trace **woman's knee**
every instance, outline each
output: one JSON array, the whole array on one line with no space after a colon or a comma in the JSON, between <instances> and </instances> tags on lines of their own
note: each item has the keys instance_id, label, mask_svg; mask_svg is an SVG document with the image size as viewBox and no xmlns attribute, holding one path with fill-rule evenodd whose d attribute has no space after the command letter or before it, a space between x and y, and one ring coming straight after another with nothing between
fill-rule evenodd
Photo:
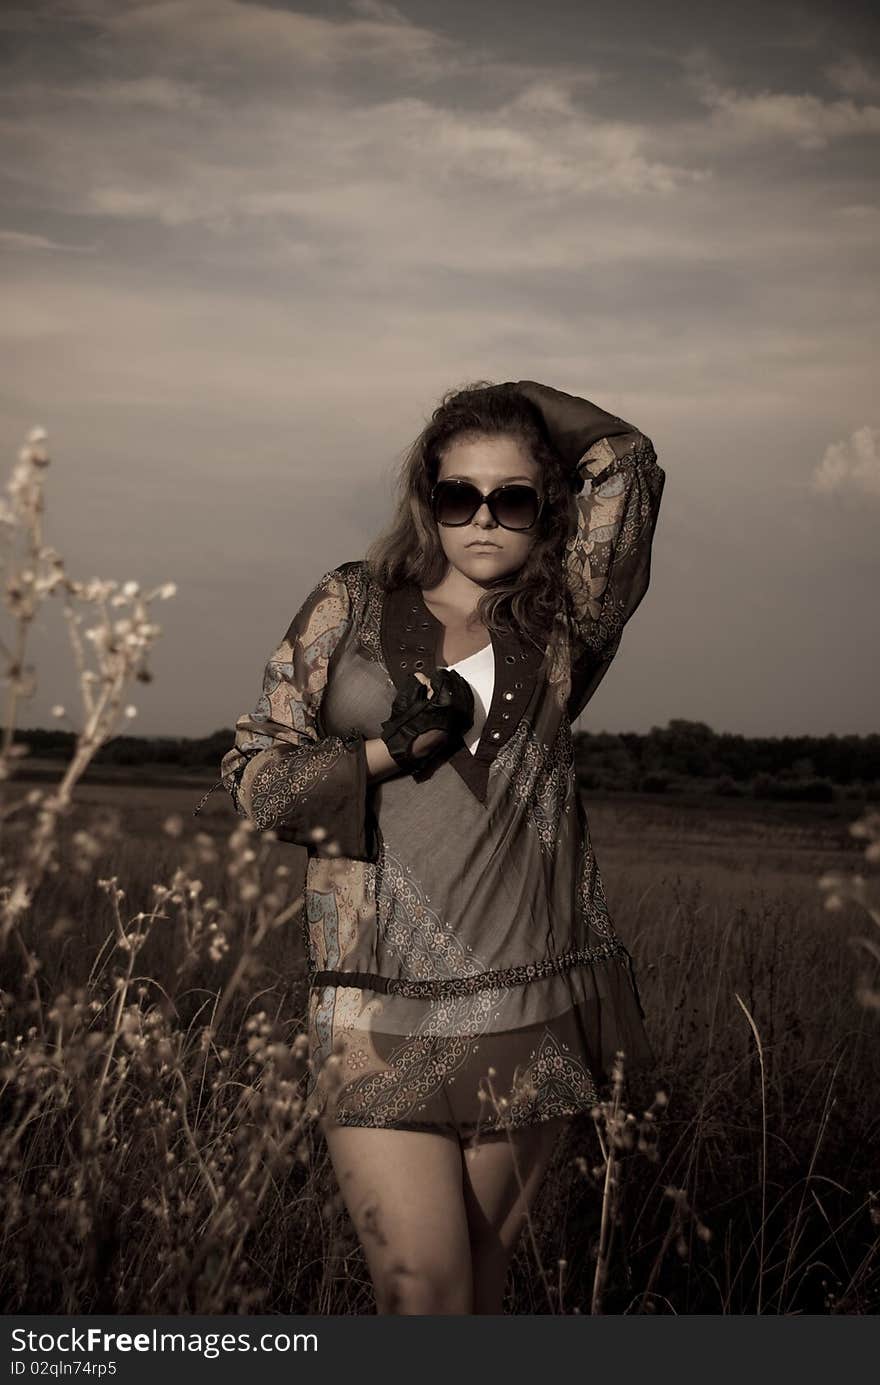
<instances>
[{"instance_id":1,"label":"woman's knee","mask_svg":"<svg viewBox=\"0 0 880 1385\"><path fill-rule=\"evenodd\" d=\"M421 1260L406 1261L399 1258L380 1271L377 1277L377 1305L379 1314L421 1315L439 1315L470 1314L473 1310L473 1289L469 1265L443 1266Z\"/></svg>"}]
</instances>

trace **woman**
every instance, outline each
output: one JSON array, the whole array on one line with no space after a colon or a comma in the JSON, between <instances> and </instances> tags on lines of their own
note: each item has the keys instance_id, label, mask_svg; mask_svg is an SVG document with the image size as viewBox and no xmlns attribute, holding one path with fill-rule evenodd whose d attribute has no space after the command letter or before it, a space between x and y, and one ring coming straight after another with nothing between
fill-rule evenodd
<instances>
[{"instance_id":1,"label":"woman","mask_svg":"<svg viewBox=\"0 0 880 1385\"><path fill-rule=\"evenodd\" d=\"M649 583L651 543L665 478L648 437L590 402L526 381L496 385L481 382L445 396L404 460L397 516L363 561L344 562L326 573L304 602L266 667L262 695L253 713L241 717L221 770L238 812L309 852L303 923L310 970L308 1109L320 1122L344 1200L363 1244L380 1313L501 1313L509 1260L565 1120L594 1106L617 1049L624 1050L627 1071L653 1060L630 956L613 929L575 778L570 727L599 684Z\"/></svg>"}]
</instances>

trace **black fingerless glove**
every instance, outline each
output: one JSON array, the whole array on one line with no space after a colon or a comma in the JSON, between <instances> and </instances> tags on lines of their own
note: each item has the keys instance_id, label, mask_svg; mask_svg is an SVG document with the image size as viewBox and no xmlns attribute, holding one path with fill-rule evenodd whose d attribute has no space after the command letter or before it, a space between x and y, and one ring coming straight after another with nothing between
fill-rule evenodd
<instances>
[{"instance_id":1,"label":"black fingerless glove","mask_svg":"<svg viewBox=\"0 0 880 1385\"><path fill-rule=\"evenodd\" d=\"M453 669L438 667L429 677L434 696L428 698L428 688L411 673L403 688L397 692L389 718L382 723L382 738L396 763L406 773L425 768L446 757L451 747L474 723L474 696L470 684ZM446 733L447 741L421 755L412 753L413 742L423 733L431 730L440 730Z\"/></svg>"}]
</instances>

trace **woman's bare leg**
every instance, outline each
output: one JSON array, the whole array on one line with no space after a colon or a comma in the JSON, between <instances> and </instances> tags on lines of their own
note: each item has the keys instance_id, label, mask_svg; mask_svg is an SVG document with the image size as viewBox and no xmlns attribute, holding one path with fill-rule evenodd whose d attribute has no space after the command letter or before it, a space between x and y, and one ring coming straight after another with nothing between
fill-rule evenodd
<instances>
[{"instance_id":1,"label":"woman's bare leg","mask_svg":"<svg viewBox=\"0 0 880 1385\"><path fill-rule=\"evenodd\" d=\"M456 1138L440 1133L392 1129L343 1127L325 1122L321 1125L344 1201L363 1246L374 1287L378 1314L469 1314L473 1311L469 1230L463 1202L461 1146Z\"/></svg>"},{"instance_id":2,"label":"woman's bare leg","mask_svg":"<svg viewBox=\"0 0 880 1385\"><path fill-rule=\"evenodd\" d=\"M509 1132L509 1138L481 1139L476 1148L463 1147L464 1199L470 1235L473 1282L473 1314L501 1314L509 1263L540 1187L558 1137L566 1122L564 1117Z\"/></svg>"}]
</instances>

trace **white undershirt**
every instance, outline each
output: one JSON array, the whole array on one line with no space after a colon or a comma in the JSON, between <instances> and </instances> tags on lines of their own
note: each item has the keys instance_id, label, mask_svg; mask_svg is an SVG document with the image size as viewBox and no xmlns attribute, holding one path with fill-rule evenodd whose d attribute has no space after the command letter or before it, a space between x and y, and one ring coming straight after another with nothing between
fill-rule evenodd
<instances>
[{"instance_id":1,"label":"white undershirt","mask_svg":"<svg viewBox=\"0 0 880 1385\"><path fill-rule=\"evenodd\" d=\"M472 687L474 694L474 718L472 726L464 735L464 743L473 755L475 753L492 699L494 689L495 669L494 649L491 641L487 646L473 654L448 666L460 674Z\"/></svg>"}]
</instances>

